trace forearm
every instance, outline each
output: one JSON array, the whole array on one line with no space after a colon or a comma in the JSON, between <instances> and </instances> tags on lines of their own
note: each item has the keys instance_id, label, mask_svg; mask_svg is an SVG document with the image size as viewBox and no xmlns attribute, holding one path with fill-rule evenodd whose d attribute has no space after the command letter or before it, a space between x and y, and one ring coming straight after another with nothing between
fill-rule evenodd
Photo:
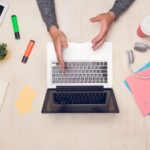
<instances>
[{"instance_id":1,"label":"forearm","mask_svg":"<svg viewBox=\"0 0 150 150\"><path fill-rule=\"evenodd\" d=\"M135 0L115 0L115 2L113 6L110 11L112 11L115 15L117 19L124 11L126 11Z\"/></svg>"},{"instance_id":2,"label":"forearm","mask_svg":"<svg viewBox=\"0 0 150 150\"><path fill-rule=\"evenodd\" d=\"M47 27L48 32L53 25L54 25L58 27L57 22L55 10L55 5L54 0L37 0L37 3L41 13L43 19Z\"/></svg>"}]
</instances>

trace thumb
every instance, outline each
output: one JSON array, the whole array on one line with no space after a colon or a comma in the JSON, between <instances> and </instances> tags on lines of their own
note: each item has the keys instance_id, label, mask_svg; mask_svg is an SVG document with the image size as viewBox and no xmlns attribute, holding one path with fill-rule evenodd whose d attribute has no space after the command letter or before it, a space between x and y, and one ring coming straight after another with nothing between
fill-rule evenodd
<instances>
[{"instance_id":1,"label":"thumb","mask_svg":"<svg viewBox=\"0 0 150 150\"><path fill-rule=\"evenodd\" d=\"M89 20L92 22L99 22L101 18L101 15L94 17Z\"/></svg>"}]
</instances>

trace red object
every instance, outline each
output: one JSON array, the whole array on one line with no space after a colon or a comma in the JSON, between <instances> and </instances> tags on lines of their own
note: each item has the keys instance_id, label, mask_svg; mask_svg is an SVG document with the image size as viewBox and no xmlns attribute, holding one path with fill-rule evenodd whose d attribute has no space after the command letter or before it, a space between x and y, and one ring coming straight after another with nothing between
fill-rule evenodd
<instances>
[{"instance_id":1,"label":"red object","mask_svg":"<svg viewBox=\"0 0 150 150\"><path fill-rule=\"evenodd\" d=\"M149 36L147 35L142 31L141 26L140 25L137 30L137 35L142 38Z\"/></svg>"},{"instance_id":2,"label":"red object","mask_svg":"<svg viewBox=\"0 0 150 150\"><path fill-rule=\"evenodd\" d=\"M22 63L26 63L31 52L35 44L35 41L31 40L30 40L24 55L22 59Z\"/></svg>"},{"instance_id":3,"label":"red object","mask_svg":"<svg viewBox=\"0 0 150 150\"><path fill-rule=\"evenodd\" d=\"M32 50L34 45L35 45L35 41L31 40L30 41L27 48L25 52L25 55L23 56L29 57L30 54Z\"/></svg>"}]
</instances>

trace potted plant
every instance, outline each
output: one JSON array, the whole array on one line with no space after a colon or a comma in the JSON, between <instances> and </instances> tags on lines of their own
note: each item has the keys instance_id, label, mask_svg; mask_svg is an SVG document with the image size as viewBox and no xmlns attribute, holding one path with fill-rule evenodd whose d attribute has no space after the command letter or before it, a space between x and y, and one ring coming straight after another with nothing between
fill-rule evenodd
<instances>
[{"instance_id":1,"label":"potted plant","mask_svg":"<svg viewBox=\"0 0 150 150\"><path fill-rule=\"evenodd\" d=\"M7 46L7 44L3 43L1 44L0 45L0 60L4 60L6 57L8 53Z\"/></svg>"}]
</instances>

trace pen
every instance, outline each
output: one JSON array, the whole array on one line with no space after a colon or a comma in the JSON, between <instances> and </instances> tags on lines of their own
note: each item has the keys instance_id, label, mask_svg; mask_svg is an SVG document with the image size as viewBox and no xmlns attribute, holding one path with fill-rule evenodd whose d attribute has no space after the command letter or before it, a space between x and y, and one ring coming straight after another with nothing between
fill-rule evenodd
<instances>
[{"instance_id":1,"label":"pen","mask_svg":"<svg viewBox=\"0 0 150 150\"><path fill-rule=\"evenodd\" d=\"M17 16L16 15L12 15L11 18L12 23L15 36L16 39L20 39L20 36L18 23Z\"/></svg>"},{"instance_id":2,"label":"pen","mask_svg":"<svg viewBox=\"0 0 150 150\"><path fill-rule=\"evenodd\" d=\"M31 40L30 40L24 55L22 59L22 63L26 63L31 52L35 44L35 41Z\"/></svg>"}]
</instances>

